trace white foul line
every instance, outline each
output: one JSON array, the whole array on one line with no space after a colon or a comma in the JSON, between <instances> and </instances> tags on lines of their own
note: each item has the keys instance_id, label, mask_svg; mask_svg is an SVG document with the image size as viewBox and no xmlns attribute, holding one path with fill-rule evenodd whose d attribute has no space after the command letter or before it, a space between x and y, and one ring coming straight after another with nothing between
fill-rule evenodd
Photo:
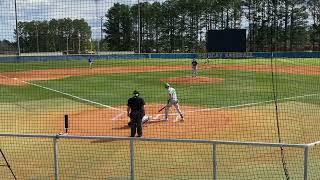
<instances>
[{"instance_id":1,"label":"white foul line","mask_svg":"<svg viewBox=\"0 0 320 180\"><path fill-rule=\"evenodd\" d=\"M114 121L120 119L124 114L125 113L120 113L111 119Z\"/></svg>"},{"instance_id":2,"label":"white foul line","mask_svg":"<svg viewBox=\"0 0 320 180\"><path fill-rule=\"evenodd\" d=\"M36 84L22 80L21 80L17 78L11 78L0 74L0 76L10 79L11 79L25 83L31 85L35 86L51 91L59 93L64 95L69 96L73 98L93 104L108 108L119 111L123 112L123 110L106 105L96 102L89 100L76 96L57 90L46 87Z\"/></svg>"},{"instance_id":3,"label":"white foul line","mask_svg":"<svg viewBox=\"0 0 320 180\"><path fill-rule=\"evenodd\" d=\"M230 106L228 106L213 108L202 109L190 111L183 112L186 113L203 112L207 111L211 111L225 109L231 108L246 107L267 103L275 102L275 100L269 100L267 101L258 102L243 104L236 105ZM320 95L320 94L309 94L307 95L295 96L279 99L276 100L279 101L294 99L306 97ZM179 115L176 113L170 113L172 114L167 114L172 116L176 115ZM162 115L164 114L156 114L156 118Z\"/></svg>"},{"instance_id":4,"label":"white foul line","mask_svg":"<svg viewBox=\"0 0 320 180\"><path fill-rule=\"evenodd\" d=\"M201 110L187 111L186 113L198 112L207 111L216 110L232 108L245 107L256 105L267 103L275 102L275 100L270 100L266 101L252 103L242 104L237 105L229 106L214 108L200 109ZM312 96L320 95L320 94L307 94L309 95L305 95L289 97L285 98L277 99L277 101L280 101L287 100L300 98Z\"/></svg>"}]
</instances>

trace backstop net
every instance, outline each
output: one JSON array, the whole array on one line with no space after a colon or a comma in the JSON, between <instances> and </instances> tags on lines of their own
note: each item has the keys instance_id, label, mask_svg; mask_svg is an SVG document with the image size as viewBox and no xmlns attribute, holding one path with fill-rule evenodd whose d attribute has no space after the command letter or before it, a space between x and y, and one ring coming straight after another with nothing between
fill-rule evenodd
<instances>
[{"instance_id":1,"label":"backstop net","mask_svg":"<svg viewBox=\"0 0 320 180\"><path fill-rule=\"evenodd\" d=\"M264 1L256 2L235 0L231 2L171 0L89 0L79 1L71 0L39 1L5 0L0 3L0 82L0 132L1 136L0 177L23 179L44 178L77 179L81 178L98 179L112 178L163 179L316 179L320 177L317 171L319 162L317 147L312 148L319 139L320 96L319 35L320 20L317 16L319 3L315 1L301 2ZM132 127L139 124L128 117L134 108L128 108L128 99L134 97L135 89L144 100L145 115L142 119L142 139L126 139L131 135ZM208 39L208 31L234 32L240 29L242 33L241 52L226 52L236 38L218 36ZM217 52L208 48L210 44L222 49ZM258 142L262 144L252 146L243 142ZM26 166L29 161L32 165Z\"/></svg>"}]
</instances>

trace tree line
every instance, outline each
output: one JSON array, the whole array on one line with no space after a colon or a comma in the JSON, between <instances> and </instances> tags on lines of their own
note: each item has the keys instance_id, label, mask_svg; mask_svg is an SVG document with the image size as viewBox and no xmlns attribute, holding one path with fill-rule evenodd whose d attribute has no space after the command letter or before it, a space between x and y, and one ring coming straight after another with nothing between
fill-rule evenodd
<instances>
[{"instance_id":1,"label":"tree line","mask_svg":"<svg viewBox=\"0 0 320 180\"><path fill-rule=\"evenodd\" d=\"M91 28L88 24L84 19L76 19L72 20L69 18L65 18L63 19L53 19L49 21L40 21L22 22L18 22L19 41L20 43L21 52L46 52L67 51L67 50L71 53L82 52L90 50L92 46L91 43ZM15 30L15 35L17 32Z\"/></svg>"},{"instance_id":2,"label":"tree line","mask_svg":"<svg viewBox=\"0 0 320 180\"><path fill-rule=\"evenodd\" d=\"M139 22L138 4L131 6L118 3L108 10L106 16L108 20L104 25L106 34L105 41L109 50L133 50L137 51L139 35L138 32L140 31L141 48L142 52L200 52L205 51L206 35L207 30L214 29L240 28L244 23L248 27L247 32L247 47L248 51L269 51L272 49L280 51L320 50L320 0L314 0L219 0L215 1L205 0L168 0L162 3L158 2L151 3L145 2L140 4L140 20Z\"/></svg>"},{"instance_id":3,"label":"tree line","mask_svg":"<svg viewBox=\"0 0 320 180\"><path fill-rule=\"evenodd\" d=\"M247 27L247 51L268 51L272 50L283 51L287 51L320 50L320 0L217 0L213 1L209 0L168 0L163 2L145 2L138 4L131 5L116 3L106 12L105 16L107 19L103 25L104 37L100 45L100 50L115 51L138 51L140 37L141 52L205 52L206 46L206 32L211 29L234 29ZM66 18L62 19L54 19L47 21L18 22L18 28L21 51L28 52L67 51L83 52L96 50L96 46L91 41L91 28L84 19L75 19Z\"/></svg>"},{"instance_id":4,"label":"tree line","mask_svg":"<svg viewBox=\"0 0 320 180\"><path fill-rule=\"evenodd\" d=\"M5 40L1 41L0 39L0 55L3 54L14 54L15 50L16 50L15 43L13 42L7 41L9 40Z\"/></svg>"}]
</instances>

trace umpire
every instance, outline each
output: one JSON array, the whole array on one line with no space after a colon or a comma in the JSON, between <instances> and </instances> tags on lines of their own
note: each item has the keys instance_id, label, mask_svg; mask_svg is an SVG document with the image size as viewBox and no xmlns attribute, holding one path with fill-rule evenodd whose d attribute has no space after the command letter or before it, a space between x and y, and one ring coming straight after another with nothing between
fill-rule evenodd
<instances>
[{"instance_id":1,"label":"umpire","mask_svg":"<svg viewBox=\"0 0 320 180\"><path fill-rule=\"evenodd\" d=\"M144 99L140 97L140 93L139 92L135 90L133 93L133 97L132 97L128 99L127 110L127 114L129 118L130 116L130 121L128 124L131 128L131 137L134 137L137 131L138 137L141 137L142 135L142 119L145 114L145 112L144 107L145 103Z\"/></svg>"}]
</instances>

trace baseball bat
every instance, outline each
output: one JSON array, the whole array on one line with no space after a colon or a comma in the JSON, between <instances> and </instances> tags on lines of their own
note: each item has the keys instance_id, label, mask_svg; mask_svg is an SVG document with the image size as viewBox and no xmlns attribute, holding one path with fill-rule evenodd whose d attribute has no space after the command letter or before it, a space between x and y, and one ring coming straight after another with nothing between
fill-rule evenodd
<instances>
[{"instance_id":1,"label":"baseball bat","mask_svg":"<svg viewBox=\"0 0 320 180\"><path fill-rule=\"evenodd\" d=\"M160 112L164 109L165 109L167 105L164 106L160 109L157 111Z\"/></svg>"}]
</instances>

